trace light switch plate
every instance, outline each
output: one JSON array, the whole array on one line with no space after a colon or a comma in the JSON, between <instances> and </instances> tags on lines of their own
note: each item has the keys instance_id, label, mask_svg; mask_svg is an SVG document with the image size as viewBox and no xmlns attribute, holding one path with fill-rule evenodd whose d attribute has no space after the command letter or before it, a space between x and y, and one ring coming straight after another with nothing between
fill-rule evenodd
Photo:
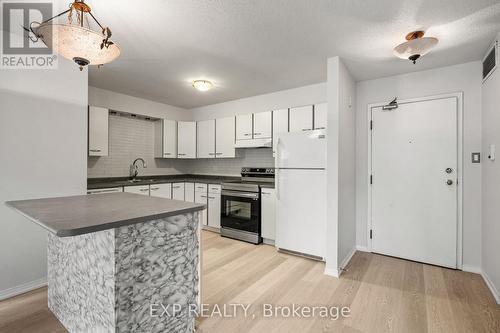
<instances>
[{"instance_id":1,"label":"light switch plate","mask_svg":"<svg viewBox=\"0 0 500 333\"><path fill-rule=\"evenodd\" d=\"M480 163L480 153L478 152L473 152L471 155L472 159L472 163Z\"/></svg>"}]
</instances>

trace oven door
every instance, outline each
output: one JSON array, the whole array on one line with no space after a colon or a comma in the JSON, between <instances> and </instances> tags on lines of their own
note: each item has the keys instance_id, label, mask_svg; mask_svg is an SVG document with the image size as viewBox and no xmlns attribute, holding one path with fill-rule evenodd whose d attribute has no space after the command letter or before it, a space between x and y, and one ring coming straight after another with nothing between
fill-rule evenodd
<instances>
[{"instance_id":1,"label":"oven door","mask_svg":"<svg viewBox=\"0 0 500 333\"><path fill-rule=\"evenodd\" d=\"M221 215L221 226L224 228L228 228L253 233L260 235L260 198L259 193L241 192L238 191L222 190Z\"/></svg>"}]
</instances>

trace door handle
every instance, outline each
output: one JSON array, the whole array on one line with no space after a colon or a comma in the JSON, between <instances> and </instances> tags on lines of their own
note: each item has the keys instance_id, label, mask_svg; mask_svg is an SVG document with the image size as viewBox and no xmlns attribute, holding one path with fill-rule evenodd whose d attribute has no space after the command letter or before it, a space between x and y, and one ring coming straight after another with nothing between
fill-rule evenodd
<instances>
[{"instance_id":1,"label":"door handle","mask_svg":"<svg viewBox=\"0 0 500 333\"><path fill-rule=\"evenodd\" d=\"M453 180L449 179L446 181L446 184L450 186L453 185L454 181L453 183Z\"/></svg>"}]
</instances>

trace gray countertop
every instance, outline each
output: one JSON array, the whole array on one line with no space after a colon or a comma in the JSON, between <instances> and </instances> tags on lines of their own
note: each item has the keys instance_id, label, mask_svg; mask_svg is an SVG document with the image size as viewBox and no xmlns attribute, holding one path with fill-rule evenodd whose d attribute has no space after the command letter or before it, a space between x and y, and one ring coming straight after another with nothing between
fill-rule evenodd
<instances>
[{"instance_id":1,"label":"gray countertop","mask_svg":"<svg viewBox=\"0 0 500 333\"><path fill-rule=\"evenodd\" d=\"M131 182L126 178L122 177L112 178L90 178L87 182L87 190L96 189L129 186L143 185L158 184L176 182L195 182L202 183L219 184L225 182L239 180L241 177L229 176L199 175L168 175L164 176L146 176L138 177L139 182Z\"/></svg>"},{"instance_id":2,"label":"gray countertop","mask_svg":"<svg viewBox=\"0 0 500 333\"><path fill-rule=\"evenodd\" d=\"M161 218L183 214L204 209L206 205L127 193L110 193L107 194L75 196L6 202L6 204L34 222L60 237L73 236L100 231Z\"/></svg>"}]
</instances>

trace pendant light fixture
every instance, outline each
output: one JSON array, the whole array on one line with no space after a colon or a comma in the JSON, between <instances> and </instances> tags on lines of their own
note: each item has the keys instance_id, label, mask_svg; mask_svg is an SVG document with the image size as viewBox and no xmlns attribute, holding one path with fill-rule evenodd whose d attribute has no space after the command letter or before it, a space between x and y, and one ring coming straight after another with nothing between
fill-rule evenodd
<instances>
[{"instance_id":1,"label":"pendant light fixture","mask_svg":"<svg viewBox=\"0 0 500 333\"><path fill-rule=\"evenodd\" d=\"M29 37L35 42L40 39L50 48L56 53L63 57L73 61L79 66L81 71L86 65L94 65L101 66L114 60L121 54L119 46L110 40L112 34L109 28L102 25L95 17L92 12L90 7L82 0L77 0L70 4L69 9L51 18L40 23L31 21L29 29L25 28L25 30L31 31L36 37ZM68 13L66 23L55 23L54 20ZM90 23L92 19L99 27L101 31L92 30ZM77 18L75 23L74 16Z\"/></svg>"},{"instance_id":2,"label":"pendant light fixture","mask_svg":"<svg viewBox=\"0 0 500 333\"><path fill-rule=\"evenodd\" d=\"M433 37L424 37L424 31L414 31L406 35L406 42L400 44L394 48L394 54L398 57L404 59L408 59L415 64L418 59L429 52L438 42L438 39Z\"/></svg>"}]
</instances>

